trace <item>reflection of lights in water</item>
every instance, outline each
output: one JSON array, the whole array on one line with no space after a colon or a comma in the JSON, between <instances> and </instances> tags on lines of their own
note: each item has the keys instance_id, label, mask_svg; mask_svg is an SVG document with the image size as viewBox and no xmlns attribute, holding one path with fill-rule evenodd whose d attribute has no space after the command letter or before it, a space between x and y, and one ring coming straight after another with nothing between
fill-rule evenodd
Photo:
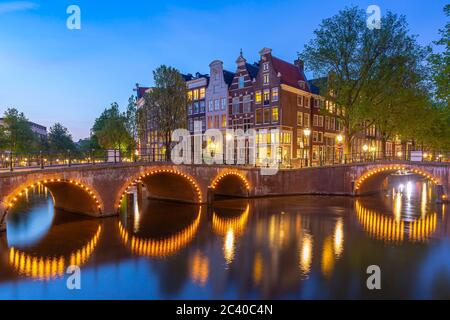
<instances>
[{"instance_id":1,"label":"reflection of lights in water","mask_svg":"<svg viewBox=\"0 0 450 320\"><path fill-rule=\"evenodd\" d=\"M248 204L244 212L240 216L232 218L225 218L217 215L214 211L212 221L212 226L215 233L219 235L224 236L224 242L223 247L224 257L228 265L233 261L234 257L235 245L235 238L243 234L248 220L250 206Z\"/></svg>"},{"instance_id":2,"label":"reflection of lights in water","mask_svg":"<svg viewBox=\"0 0 450 320\"><path fill-rule=\"evenodd\" d=\"M402 220L398 221L389 216L381 214L363 207L359 201L357 200L355 205L357 218L365 231L372 237L379 240L394 242L402 242L405 238L405 233L409 232L408 240L413 242L420 241L426 241L436 230L437 223L436 222L437 217L436 213L428 215L424 218L420 218L414 221L406 222Z\"/></svg>"},{"instance_id":3,"label":"reflection of lights in water","mask_svg":"<svg viewBox=\"0 0 450 320\"><path fill-rule=\"evenodd\" d=\"M331 236L328 236L324 241L323 247L322 250L322 260L321 262L322 272L326 277L331 276L332 273L334 268L333 244Z\"/></svg>"},{"instance_id":4,"label":"reflection of lights in water","mask_svg":"<svg viewBox=\"0 0 450 320\"><path fill-rule=\"evenodd\" d=\"M335 227L334 234L334 251L337 258L339 258L342 253L343 249L344 236L343 231L343 221L341 217L337 222Z\"/></svg>"},{"instance_id":5,"label":"reflection of lights in water","mask_svg":"<svg viewBox=\"0 0 450 320\"><path fill-rule=\"evenodd\" d=\"M85 245L71 254L69 259L63 256L57 257L41 257L32 255L16 249L12 246L9 250L9 262L12 267L17 270L20 274L37 279L47 280L63 276L67 267L71 265L75 265L79 266L87 262L97 244L102 230L102 226L99 226L93 238Z\"/></svg>"},{"instance_id":6,"label":"reflection of lights in water","mask_svg":"<svg viewBox=\"0 0 450 320\"><path fill-rule=\"evenodd\" d=\"M263 274L263 260L261 252L257 252L255 255L253 267L253 280L255 284L259 284L261 282Z\"/></svg>"},{"instance_id":7,"label":"reflection of lights in water","mask_svg":"<svg viewBox=\"0 0 450 320\"><path fill-rule=\"evenodd\" d=\"M133 227L134 232L138 232L139 231L140 221L140 210L138 200L138 188L136 188L136 192L133 193L133 197L134 213L134 229Z\"/></svg>"},{"instance_id":8,"label":"reflection of lights in water","mask_svg":"<svg viewBox=\"0 0 450 320\"><path fill-rule=\"evenodd\" d=\"M301 243L300 257L299 266L301 271L303 275L308 275L310 271L312 262L313 254L313 239L311 235L304 232Z\"/></svg>"},{"instance_id":9,"label":"reflection of lights in water","mask_svg":"<svg viewBox=\"0 0 450 320\"><path fill-rule=\"evenodd\" d=\"M130 247L132 252L138 255L154 257L165 257L173 254L185 247L194 237L197 232L200 223L201 213L201 207L199 210L197 217L194 222L183 230L167 238L157 239L150 239L140 238L129 234L129 232L123 227L121 222L118 223L120 236L125 245Z\"/></svg>"},{"instance_id":10,"label":"reflection of lights in water","mask_svg":"<svg viewBox=\"0 0 450 320\"><path fill-rule=\"evenodd\" d=\"M427 184L425 183L422 184L421 195L421 213L422 217L425 217L427 209L427 204L428 200L427 195Z\"/></svg>"},{"instance_id":11,"label":"reflection of lights in water","mask_svg":"<svg viewBox=\"0 0 450 320\"><path fill-rule=\"evenodd\" d=\"M399 193L398 192L395 196L393 209L394 215L396 222L400 222L401 217L402 199L402 195Z\"/></svg>"},{"instance_id":12,"label":"reflection of lights in water","mask_svg":"<svg viewBox=\"0 0 450 320\"><path fill-rule=\"evenodd\" d=\"M231 264L234 258L235 244L234 233L232 229L229 229L225 237L223 249L224 253L224 257L225 259L227 264Z\"/></svg>"},{"instance_id":13,"label":"reflection of lights in water","mask_svg":"<svg viewBox=\"0 0 450 320\"><path fill-rule=\"evenodd\" d=\"M411 181L408 181L406 185L406 195L409 201L410 197L411 198L413 190L413 185Z\"/></svg>"},{"instance_id":14,"label":"reflection of lights in water","mask_svg":"<svg viewBox=\"0 0 450 320\"><path fill-rule=\"evenodd\" d=\"M200 251L196 251L191 260L191 267L190 271L191 277L193 282L201 286L205 286L209 276L209 261L208 257L203 255Z\"/></svg>"},{"instance_id":15,"label":"reflection of lights in water","mask_svg":"<svg viewBox=\"0 0 450 320\"><path fill-rule=\"evenodd\" d=\"M214 212L213 214L212 223L213 231L217 234L222 236L226 235L229 229L232 229L237 236L242 235L245 229L248 220L249 214L249 204L240 216L232 218L228 218L222 217Z\"/></svg>"}]
</instances>

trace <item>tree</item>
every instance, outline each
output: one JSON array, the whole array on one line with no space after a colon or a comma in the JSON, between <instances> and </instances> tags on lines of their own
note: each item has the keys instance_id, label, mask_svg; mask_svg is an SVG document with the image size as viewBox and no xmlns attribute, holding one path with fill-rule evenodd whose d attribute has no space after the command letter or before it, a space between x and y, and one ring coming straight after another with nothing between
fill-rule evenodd
<instances>
[{"instance_id":1,"label":"tree","mask_svg":"<svg viewBox=\"0 0 450 320\"><path fill-rule=\"evenodd\" d=\"M380 110L388 102L383 100L388 97L390 91L385 88L395 87L398 80L403 78L406 69L402 63L413 61L417 65L425 52L417 43L414 37L409 35L405 19L389 12L381 19L381 29L370 30L366 25L365 12L354 6L343 10L333 17L323 20L318 29L314 31L315 36L304 48L301 56L312 71L318 76L327 77L327 81L321 87L321 92L332 104L337 110L337 118L343 127L345 136L344 151L348 155L351 151L351 146L356 135L365 130L367 126L374 125L376 121L372 110L374 103L380 102Z\"/></svg>"},{"instance_id":2,"label":"tree","mask_svg":"<svg viewBox=\"0 0 450 320\"><path fill-rule=\"evenodd\" d=\"M16 153L35 151L37 147L37 138L30 126L28 120L23 113L14 108L8 108L4 115L3 123L3 127L0 134L0 138L1 148Z\"/></svg>"},{"instance_id":3,"label":"tree","mask_svg":"<svg viewBox=\"0 0 450 320\"><path fill-rule=\"evenodd\" d=\"M58 153L64 153L67 151L75 151L76 148L71 135L66 127L65 127L59 123L55 123L49 130L48 139L49 147L50 151Z\"/></svg>"},{"instance_id":4,"label":"tree","mask_svg":"<svg viewBox=\"0 0 450 320\"><path fill-rule=\"evenodd\" d=\"M450 100L450 85L449 87L450 79L450 22L447 22L446 26L440 30L441 39L434 43L439 46L443 46L443 52L439 53L435 53L431 55L429 60L431 64L432 70L432 77L434 82L435 88L435 94L437 99L440 100L446 104L447 108L449 108ZM443 10L448 18L450 15L450 4L447 4Z\"/></svg>"},{"instance_id":5,"label":"tree","mask_svg":"<svg viewBox=\"0 0 450 320\"><path fill-rule=\"evenodd\" d=\"M110 108L104 110L100 117L96 119L92 130L94 143L98 143L100 147L107 149L118 149L124 152L131 152L130 145L134 142L127 129L126 124L127 120L126 116L119 111L119 107L117 103L112 103Z\"/></svg>"},{"instance_id":6,"label":"tree","mask_svg":"<svg viewBox=\"0 0 450 320\"><path fill-rule=\"evenodd\" d=\"M137 140L138 142L139 131L138 120L139 120L137 107L136 103L136 99L134 95L133 95L129 97L128 102L127 109L125 114L126 120L126 127L127 131L131 137L130 146L133 150L136 148Z\"/></svg>"},{"instance_id":7,"label":"tree","mask_svg":"<svg viewBox=\"0 0 450 320\"><path fill-rule=\"evenodd\" d=\"M166 159L170 161L170 152L172 145L172 132L177 129L186 127L187 111L187 107L188 101L186 84L179 71L174 68L163 65L153 71L154 82L155 86L145 97L145 114L148 121L153 127L149 129L156 131L162 139L166 152Z\"/></svg>"}]
</instances>

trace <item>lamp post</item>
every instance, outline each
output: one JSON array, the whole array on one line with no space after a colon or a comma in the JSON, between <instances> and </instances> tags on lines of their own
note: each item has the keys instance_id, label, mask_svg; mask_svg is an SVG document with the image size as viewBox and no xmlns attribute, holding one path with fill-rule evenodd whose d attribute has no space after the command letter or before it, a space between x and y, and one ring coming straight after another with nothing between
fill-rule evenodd
<instances>
[{"instance_id":1,"label":"lamp post","mask_svg":"<svg viewBox=\"0 0 450 320\"><path fill-rule=\"evenodd\" d=\"M375 162L376 157L375 152L376 154L376 148L375 146L372 146L371 145L370 150L372 154L372 161Z\"/></svg>"},{"instance_id":2,"label":"lamp post","mask_svg":"<svg viewBox=\"0 0 450 320\"><path fill-rule=\"evenodd\" d=\"M303 131L305 139L304 145L307 149L306 158L306 166L309 166L310 150L311 146L310 145L310 140L311 131L309 128L305 128Z\"/></svg>"},{"instance_id":3,"label":"lamp post","mask_svg":"<svg viewBox=\"0 0 450 320\"><path fill-rule=\"evenodd\" d=\"M363 157L364 155L364 161L366 161L367 155L367 151L369 150L369 146L366 144L364 144L362 148L363 152L364 152Z\"/></svg>"},{"instance_id":4,"label":"lamp post","mask_svg":"<svg viewBox=\"0 0 450 320\"><path fill-rule=\"evenodd\" d=\"M337 137L336 135L336 140L338 145L339 161L340 164L342 161L342 150L344 138L340 133Z\"/></svg>"}]
</instances>

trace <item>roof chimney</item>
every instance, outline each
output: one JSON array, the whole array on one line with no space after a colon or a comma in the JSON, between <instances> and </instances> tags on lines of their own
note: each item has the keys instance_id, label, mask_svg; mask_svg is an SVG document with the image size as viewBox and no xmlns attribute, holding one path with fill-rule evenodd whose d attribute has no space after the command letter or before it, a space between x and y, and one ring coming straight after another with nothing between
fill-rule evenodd
<instances>
[{"instance_id":1,"label":"roof chimney","mask_svg":"<svg viewBox=\"0 0 450 320\"><path fill-rule=\"evenodd\" d=\"M295 60L294 63L300 70L302 73L304 70L304 61L299 58Z\"/></svg>"}]
</instances>

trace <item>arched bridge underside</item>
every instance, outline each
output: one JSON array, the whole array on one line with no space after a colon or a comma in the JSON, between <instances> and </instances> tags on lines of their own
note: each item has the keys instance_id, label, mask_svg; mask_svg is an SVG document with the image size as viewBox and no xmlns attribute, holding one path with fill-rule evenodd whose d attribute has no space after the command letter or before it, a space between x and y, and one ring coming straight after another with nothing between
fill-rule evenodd
<instances>
[{"instance_id":1,"label":"arched bridge underside","mask_svg":"<svg viewBox=\"0 0 450 320\"><path fill-rule=\"evenodd\" d=\"M249 167L174 165L129 163L96 165L0 173L0 227L4 224L6 215L22 197L33 188L44 185L53 196L55 206L70 212L80 213L98 217L114 215L118 213L122 199L133 185L145 185L150 197L168 200L199 204L213 202L216 196L241 197L257 197L308 194L337 195L363 195L373 193L381 190L386 177L390 174L399 170L405 170L421 175L435 184L441 201L447 201L450 187L450 164L440 163L399 163L385 163L346 165L325 167L279 170L275 175L262 175L261 169Z\"/></svg>"}]
</instances>

